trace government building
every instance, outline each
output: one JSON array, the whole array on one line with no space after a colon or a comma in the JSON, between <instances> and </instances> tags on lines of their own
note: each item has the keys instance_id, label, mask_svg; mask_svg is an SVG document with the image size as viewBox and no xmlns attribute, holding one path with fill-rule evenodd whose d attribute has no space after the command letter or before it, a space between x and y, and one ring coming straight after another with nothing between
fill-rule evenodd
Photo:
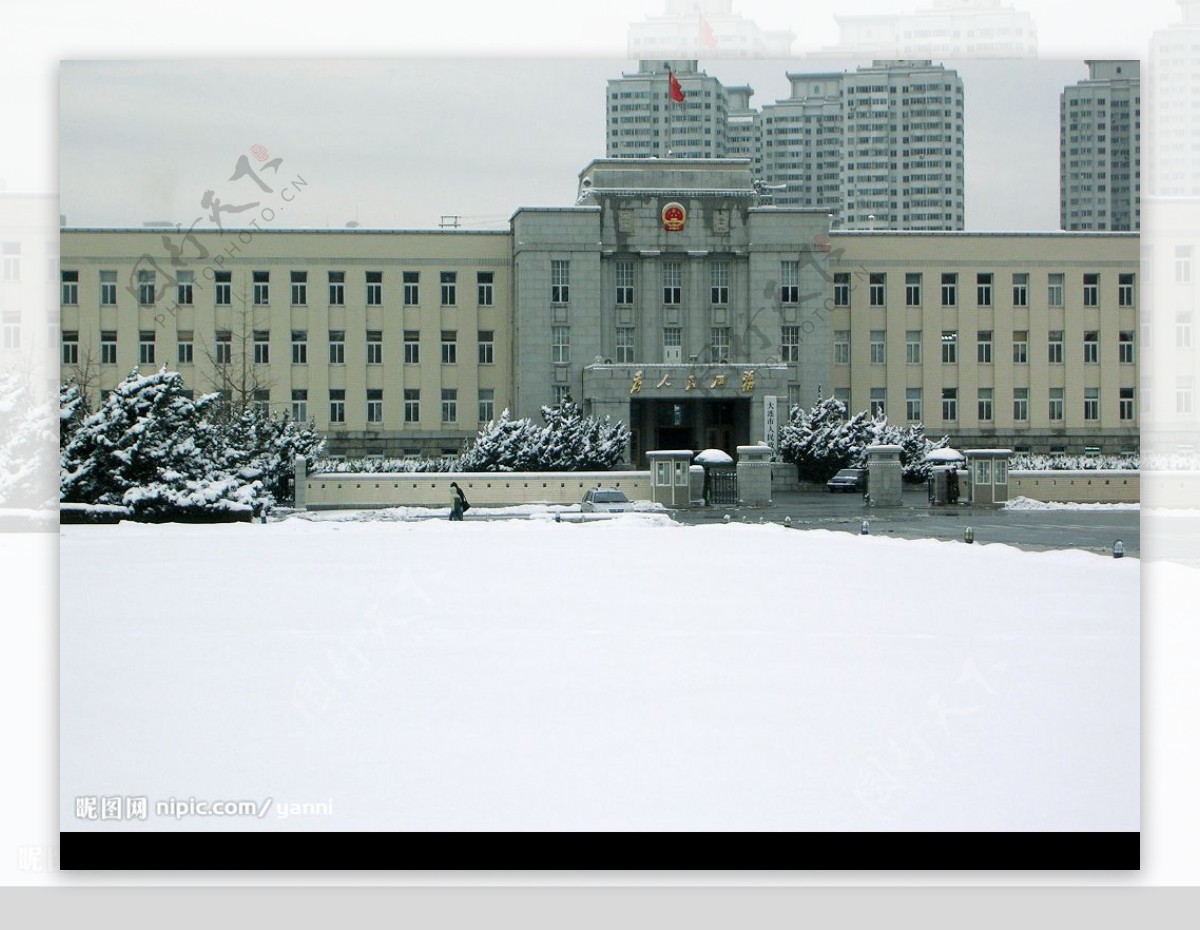
<instances>
[{"instance_id":1,"label":"government building","mask_svg":"<svg viewBox=\"0 0 1200 930\"><path fill-rule=\"evenodd\" d=\"M647 449L734 447L773 438L771 419L832 394L856 410L883 410L894 425L923 422L932 436L949 435L953 444L1045 452L1128 451L1138 448L1138 235L1112 232L997 233L833 230L827 211L774 204L745 158L604 158L583 168L574 205L517 208L505 230L254 229L64 228L61 232L61 377L81 383L93 405L134 367L178 369L196 394L214 391L316 422L336 456L453 454L506 408L519 417L538 417L540 407L572 398L588 412L624 420L632 429L631 463L643 465Z\"/></svg>"}]
</instances>

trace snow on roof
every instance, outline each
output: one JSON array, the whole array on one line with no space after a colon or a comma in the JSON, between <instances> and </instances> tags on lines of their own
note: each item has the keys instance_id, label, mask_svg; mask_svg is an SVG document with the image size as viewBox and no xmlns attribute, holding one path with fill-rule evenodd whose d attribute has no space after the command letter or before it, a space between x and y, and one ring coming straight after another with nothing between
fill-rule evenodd
<instances>
[{"instance_id":1,"label":"snow on roof","mask_svg":"<svg viewBox=\"0 0 1200 930\"><path fill-rule=\"evenodd\" d=\"M724 451L716 449L705 449L696 456L695 461L701 464L721 465L733 463L733 458Z\"/></svg>"}]
</instances>

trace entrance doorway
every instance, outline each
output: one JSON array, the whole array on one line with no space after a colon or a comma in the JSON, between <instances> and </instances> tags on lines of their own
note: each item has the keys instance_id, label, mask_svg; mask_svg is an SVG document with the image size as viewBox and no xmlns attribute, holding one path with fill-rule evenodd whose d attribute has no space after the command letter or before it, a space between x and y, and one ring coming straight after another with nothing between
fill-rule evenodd
<instances>
[{"instance_id":1,"label":"entrance doorway","mask_svg":"<svg viewBox=\"0 0 1200 930\"><path fill-rule=\"evenodd\" d=\"M722 400L699 398L661 399L633 398L630 403L630 425L637 438L638 467L646 467L645 450L691 449L697 452L707 448L719 449L736 458L736 445L750 443L750 398Z\"/></svg>"}]
</instances>

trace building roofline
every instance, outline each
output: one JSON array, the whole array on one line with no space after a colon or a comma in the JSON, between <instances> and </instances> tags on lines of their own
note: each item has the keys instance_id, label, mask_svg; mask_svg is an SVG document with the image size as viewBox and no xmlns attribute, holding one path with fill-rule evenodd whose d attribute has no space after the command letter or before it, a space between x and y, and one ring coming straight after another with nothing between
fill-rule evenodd
<instances>
[{"instance_id":1,"label":"building roofline","mask_svg":"<svg viewBox=\"0 0 1200 930\"><path fill-rule=\"evenodd\" d=\"M511 235L511 230L507 228L484 229L384 227L370 228L320 227L265 228L227 227L221 230L193 230L198 235L234 235L244 232L254 235L301 234L344 234L355 235L418 234L482 236ZM60 232L99 233L114 233L187 234L167 227L125 226L66 226L60 228Z\"/></svg>"},{"instance_id":2,"label":"building roofline","mask_svg":"<svg viewBox=\"0 0 1200 930\"><path fill-rule=\"evenodd\" d=\"M1140 238L1140 231L1098 231L1064 230L998 231L976 230L841 230L830 230L829 237L848 236L859 236L885 238L894 237L898 238L923 236L942 237L991 237L1000 238L1033 237L1056 238Z\"/></svg>"}]
</instances>

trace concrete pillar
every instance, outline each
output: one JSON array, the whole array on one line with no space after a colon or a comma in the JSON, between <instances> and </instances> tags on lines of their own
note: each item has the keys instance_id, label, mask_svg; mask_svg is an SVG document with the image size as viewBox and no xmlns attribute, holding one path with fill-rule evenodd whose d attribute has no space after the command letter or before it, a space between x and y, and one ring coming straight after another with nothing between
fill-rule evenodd
<instances>
[{"instance_id":1,"label":"concrete pillar","mask_svg":"<svg viewBox=\"0 0 1200 930\"><path fill-rule=\"evenodd\" d=\"M307 472L306 461L303 456L296 456L294 460L294 507L298 510L306 510L306 484Z\"/></svg>"},{"instance_id":2,"label":"concrete pillar","mask_svg":"<svg viewBox=\"0 0 1200 930\"><path fill-rule=\"evenodd\" d=\"M868 493L875 506L900 506L902 502L902 469L900 461L901 447L896 445L875 445L868 447Z\"/></svg>"},{"instance_id":3,"label":"concrete pillar","mask_svg":"<svg viewBox=\"0 0 1200 930\"><path fill-rule=\"evenodd\" d=\"M739 503L749 506L766 506L771 504L771 475L772 471L771 462L773 451L769 446L761 445L737 446L737 484Z\"/></svg>"}]
</instances>

